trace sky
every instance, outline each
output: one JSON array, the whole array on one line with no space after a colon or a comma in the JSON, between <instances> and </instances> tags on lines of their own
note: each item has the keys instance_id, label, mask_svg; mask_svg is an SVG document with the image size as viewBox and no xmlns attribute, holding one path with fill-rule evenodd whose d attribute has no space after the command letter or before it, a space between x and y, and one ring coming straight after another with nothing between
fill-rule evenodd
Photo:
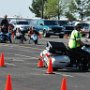
<instances>
[{"instance_id":1,"label":"sky","mask_svg":"<svg viewBox=\"0 0 90 90\"><path fill-rule=\"evenodd\" d=\"M30 11L28 8L30 5L31 7L32 1L33 0L0 0L0 17L4 17L7 13L8 17L14 17L19 16L25 18L33 18L36 16L31 12Z\"/></svg>"}]
</instances>

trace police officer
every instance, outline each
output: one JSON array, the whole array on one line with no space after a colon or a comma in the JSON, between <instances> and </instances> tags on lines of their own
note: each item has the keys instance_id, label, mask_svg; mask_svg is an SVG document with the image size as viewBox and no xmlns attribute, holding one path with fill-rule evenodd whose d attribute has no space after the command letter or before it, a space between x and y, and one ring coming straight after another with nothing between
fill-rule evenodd
<instances>
[{"instance_id":1,"label":"police officer","mask_svg":"<svg viewBox=\"0 0 90 90\"><path fill-rule=\"evenodd\" d=\"M79 25L78 24L75 28L75 30L73 30L70 37L69 42L68 44L69 48L74 49L75 48L79 48L83 45L85 44L81 41L81 39L83 31L81 30L81 26Z\"/></svg>"},{"instance_id":2,"label":"police officer","mask_svg":"<svg viewBox=\"0 0 90 90\"><path fill-rule=\"evenodd\" d=\"M79 25L78 25L74 28L76 29L72 31L68 44L68 46L70 49L69 55L71 60L71 65L72 65L77 62L75 61L79 59L80 62L81 57L84 57L86 59L86 63L90 57L89 58L89 53L88 53L82 49L80 48L84 45L86 45L82 42L81 37L82 39L82 33L84 33L82 30L81 26Z\"/></svg>"}]
</instances>

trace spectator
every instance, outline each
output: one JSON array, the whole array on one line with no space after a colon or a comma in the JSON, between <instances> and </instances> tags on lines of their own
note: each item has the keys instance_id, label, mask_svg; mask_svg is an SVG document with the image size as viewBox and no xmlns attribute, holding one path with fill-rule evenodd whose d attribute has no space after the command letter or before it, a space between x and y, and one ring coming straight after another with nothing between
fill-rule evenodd
<instances>
[{"instance_id":1,"label":"spectator","mask_svg":"<svg viewBox=\"0 0 90 90\"><path fill-rule=\"evenodd\" d=\"M6 33L8 41L10 41L11 44L12 42L12 36L13 28L10 24L8 27L8 33Z\"/></svg>"},{"instance_id":2,"label":"spectator","mask_svg":"<svg viewBox=\"0 0 90 90\"><path fill-rule=\"evenodd\" d=\"M38 43L38 39L39 31L38 33L35 29L34 31L32 27L30 28L29 29L28 33L29 39L29 43L30 45L30 41L33 40L36 45Z\"/></svg>"},{"instance_id":3,"label":"spectator","mask_svg":"<svg viewBox=\"0 0 90 90\"><path fill-rule=\"evenodd\" d=\"M0 25L0 42L4 41L3 40L3 33Z\"/></svg>"},{"instance_id":4,"label":"spectator","mask_svg":"<svg viewBox=\"0 0 90 90\"><path fill-rule=\"evenodd\" d=\"M7 15L5 15L3 20L1 22L2 30L3 28L4 32L8 33L6 32L8 32L8 27L9 23L8 22Z\"/></svg>"},{"instance_id":5,"label":"spectator","mask_svg":"<svg viewBox=\"0 0 90 90\"><path fill-rule=\"evenodd\" d=\"M15 39L20 39L21 40L21 44L22 42L23 44L24 36L21 31L20 28L17 28L15 32Z\"/></svg>"}]
</instances>

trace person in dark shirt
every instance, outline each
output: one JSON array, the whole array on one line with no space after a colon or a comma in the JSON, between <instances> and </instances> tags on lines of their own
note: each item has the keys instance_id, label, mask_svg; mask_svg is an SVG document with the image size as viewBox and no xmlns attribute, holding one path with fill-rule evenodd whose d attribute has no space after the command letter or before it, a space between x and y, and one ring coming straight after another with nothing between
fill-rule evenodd
<instances>
[{"instance_id":1,"label":"person in dark shirt","mask_svg":"<svg viewBox=\"0 0 90 90\"><path fill-rule=\"evenodd\" d=\"M2 28L2 32L3 32L7 33L8 31L8 27L9 23L7 18L7 14L6 16L5 14L4 19L2 19L1 24Z\"/></svg>"}]
</instances>

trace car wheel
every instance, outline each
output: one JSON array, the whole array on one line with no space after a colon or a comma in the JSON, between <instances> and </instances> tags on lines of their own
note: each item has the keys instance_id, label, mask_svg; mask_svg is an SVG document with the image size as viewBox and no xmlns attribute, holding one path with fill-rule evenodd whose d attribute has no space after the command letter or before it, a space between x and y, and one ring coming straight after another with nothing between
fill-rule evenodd
<instances>
[{"instance_id":1,"label":"car wheel","mask_svg":"<svg viewBox=\"0 0 90 90\"><path fill-rule=\"evenodd\" d=\"M50 37L50 35L46 33L48 32L44 31L43 34L44 37Z\"/></svg>"},{"instance_id":2,"label":"car wheel","mask_svg":"<svg viewBox=\"0 0 90 90\"><path fill-rule=\"evenodd\" d=\"M83 71L88 71L88 67L86 66L82 66L78 68L80 69L78 70Z\"/></svg>"},{"instance_id":3,"label":"car wheel","mask_svg":"<svg viewBox=\"0 0 90 90\"><path fill-rule=\"evenodd\" d=\"M59 38L63 38L63 35L59 35Z\"/></svg>"},{"instance_id":4,"label":"car wheel","mask_svg":"<svg viewBox=\"0 0 90 90\"><path fill-rule=\"evenodd\" d=\"M79 63L81 64L78 64L78 67L79 71L88 71L89 67L89 65L87 63L86 66L83 62L83 64Z\"/></svg>"}]
</instances>

